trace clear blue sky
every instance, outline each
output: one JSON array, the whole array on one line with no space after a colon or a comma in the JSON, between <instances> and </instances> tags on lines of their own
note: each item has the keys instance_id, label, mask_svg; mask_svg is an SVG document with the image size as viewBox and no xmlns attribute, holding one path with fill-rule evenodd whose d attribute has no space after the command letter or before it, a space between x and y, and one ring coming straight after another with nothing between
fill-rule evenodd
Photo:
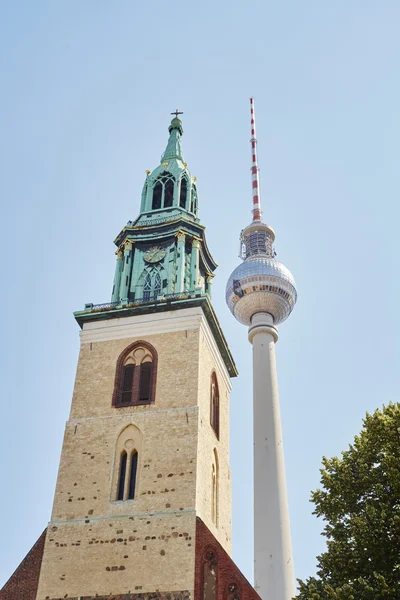
<instances>
[{"instance_id":1,"label":"clear blue sky","mask_svg":"<svg viewBox=\"0 0 400 600\"><path fill-rule=\"evenodd\" d=\"M2 410L0 442L2 492L0 498L1 539L0 584L5 581L45 527L50 515L65 421L68 416L79 346L78 328L71 314L86 303L109 301L115 262L112 240L128 220L136 217L146 169L154 169L166 144L169 113L178 106L183 112L185 157L193 174L197 176L201 219L207 227L208 244L219 265L212 299L240 372L231 397L231 463L233 475L233 556L246 576L252 581L252 446L251 351L245 328L235 321L224 304L225 282L238 261L238 234L250 219L251 202L248 97L256 96L262 200L265 220L276 229L278 257L294 272L300 297L291 319L281 326L277 354L296 575L303 578L315 572L315 556L322 550L321 523L311 514L310 491L318 486L321 456L339 454L360 428L364 413L399 397L399 267L400 7L399 1L345 0L179 2L120 0L3 0L0 5L0 195L2 203Z\"/></svg>"}]
</instances>

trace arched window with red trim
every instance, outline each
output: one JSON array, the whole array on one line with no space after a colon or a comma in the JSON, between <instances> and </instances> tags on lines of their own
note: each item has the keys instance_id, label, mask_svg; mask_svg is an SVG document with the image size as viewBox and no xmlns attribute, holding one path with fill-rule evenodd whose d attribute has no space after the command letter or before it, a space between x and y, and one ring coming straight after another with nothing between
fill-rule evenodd
<instances>
[{"instance_id":1,"label":"arched window with red trim","mask_svg":"<svg viewBox=\"0 0 400 600\"><path fill-rule=\"evenodd\" d=\"M132 395L134 374L135 369L135 365L128 363L123 366L122 383L121 396L120 400L121 404L127 404L131 403L131 399Z\"/></svg>"},{"instance_id":2,"label":"arched window with red trim","mask_svg":"<svg viewBox=\"0 0 400 600\"><path fill-rule=\"evenodd\" d=\"M154 347L147 342L139 341L132 344L125 349L118 358L116 371L112 404L116 407L122 407L153 403L155 399L156 376L157 366L157 353Z\"/></svg>"}]
</instances>

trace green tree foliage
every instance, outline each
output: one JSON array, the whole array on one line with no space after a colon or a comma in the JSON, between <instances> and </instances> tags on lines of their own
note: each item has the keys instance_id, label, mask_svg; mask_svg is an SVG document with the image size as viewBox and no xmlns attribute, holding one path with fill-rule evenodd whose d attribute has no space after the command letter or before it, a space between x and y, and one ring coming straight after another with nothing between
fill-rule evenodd
<instances>
[{"instance_id":1,"label":"green tree foliage","mask_svg":"<svg viewBox=\"0 0 400 600\"><path fill-rule=\"evenodd\" d=\"M314 513L326 521L323 533L327 540L327 550L317 558L318 564L317 576L299 582L300 590L297 598L303 600L400 600L400 404L391 404L365 416L361 433L341 456L322 460L321 479L322 488L312 493L312 501L315 505Z\"/></svg>"}]
</instances>

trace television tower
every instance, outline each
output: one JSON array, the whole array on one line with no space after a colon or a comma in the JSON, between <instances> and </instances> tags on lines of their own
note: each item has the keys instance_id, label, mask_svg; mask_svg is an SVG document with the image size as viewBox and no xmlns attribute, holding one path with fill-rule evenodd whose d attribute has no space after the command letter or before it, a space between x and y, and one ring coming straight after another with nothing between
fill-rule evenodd
<instances>
[{"instance_id":1,"label":"television tower","mask_svg":"<svg viewBox=\"0 0 400 600\"><path fill-rule=\"evenodd\" d=\"M253 347L254 460L254 577L255 587L263 600L290 600L295 594L295 585L282 437L275 352L275 344L278 339L277 325L285 320L293 310L297 297L295 280L286 266L276 260L273 245L275 233L271 226L263 223L260 200L254 101L251 97L251 126L253 217L252 222L240 233L241 247L240 257L243 261L233 272L228 281L226 291L226 301L231 312L238 321L248 326L248 338Z\"/></svg>"}]
</instances>

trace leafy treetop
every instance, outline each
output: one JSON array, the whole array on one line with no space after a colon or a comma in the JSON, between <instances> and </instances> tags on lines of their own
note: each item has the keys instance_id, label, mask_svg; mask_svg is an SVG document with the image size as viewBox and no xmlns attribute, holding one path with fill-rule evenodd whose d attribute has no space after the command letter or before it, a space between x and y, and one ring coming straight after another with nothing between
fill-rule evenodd
<instances>
[{"instance_id":1,"label":"leafy treetop","mask_svg":"<svg viewBox=\"0 0 400 600\"><path fill-rule=\"evenodd\" d=\"M304 582L299 580L300 589L297 600L400 600L400 404L390 404L371 414L367 413L361 433L341 456L322 460L321 479L322 488L313 492L311 500L316 505L313 513L327 521L322 534L327 538L327 550L317 558L318 564L317 577L311 577Z\"/></svg>"}]
</instances>

